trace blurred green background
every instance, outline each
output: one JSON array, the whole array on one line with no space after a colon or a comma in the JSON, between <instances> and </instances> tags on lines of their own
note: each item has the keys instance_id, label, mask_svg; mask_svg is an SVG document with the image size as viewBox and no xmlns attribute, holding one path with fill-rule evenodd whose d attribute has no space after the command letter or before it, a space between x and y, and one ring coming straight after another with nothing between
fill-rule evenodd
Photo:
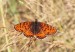
<instances>
[{"instance_id":1,"label":"blurred green background","mask_svg":"<svg viewBox=\"0 0 75 52\"><path fill-rule=\"evenodd\" d=\"M75 0L0 0L0 52L75 52ZM35 21L33 20L38 19L38 21L43 22L44 22L57 28L57 30L56 34L51 36L47 36L46 38L42 39L37 39L36 41L32 40L31 39L26 37L22 34L19 32L18 32L14 29L14 25L20 23L20 22L31 21Z\"/></svg>"}]
</instances>

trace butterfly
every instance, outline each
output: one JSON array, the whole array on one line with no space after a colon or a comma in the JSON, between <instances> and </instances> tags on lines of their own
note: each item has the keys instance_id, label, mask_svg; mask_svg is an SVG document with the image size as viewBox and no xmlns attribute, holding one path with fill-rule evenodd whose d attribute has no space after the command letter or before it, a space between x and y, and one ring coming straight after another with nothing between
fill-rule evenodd
<instances>
[{"instance_id":1,"label":"butterfly","mask_svg":"<svg viewBox=\"0 0 75 52\"><path fill-rule=\"evenodd\" d=\"M21 32L27 37L32 37L36 36L37 38L42 39L46 37L47 35L51 35L55 34L57 30L55 29L57 28L53 27L52 26L42 22L38 22L36 19L34 22L23 22L18 24L14 26L15 30Z\"/></svg>"}]
</instances>

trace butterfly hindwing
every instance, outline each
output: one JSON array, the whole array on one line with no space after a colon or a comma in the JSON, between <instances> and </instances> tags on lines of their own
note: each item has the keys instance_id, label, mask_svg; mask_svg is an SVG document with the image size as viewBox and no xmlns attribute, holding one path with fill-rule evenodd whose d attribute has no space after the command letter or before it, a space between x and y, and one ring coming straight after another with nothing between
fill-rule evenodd
<instances>
[{"instance_id":1,"label":"butterfly hindwing","mask_svg":"<svg viewBox=\"0 0 75 52\"><path fill-rule=\"evenodd\" d=\"M46 37L47 36L43 33L42 29L40 32L36 34L36 37L40 39L42 39Z\"/></svg>"}]
</instances>

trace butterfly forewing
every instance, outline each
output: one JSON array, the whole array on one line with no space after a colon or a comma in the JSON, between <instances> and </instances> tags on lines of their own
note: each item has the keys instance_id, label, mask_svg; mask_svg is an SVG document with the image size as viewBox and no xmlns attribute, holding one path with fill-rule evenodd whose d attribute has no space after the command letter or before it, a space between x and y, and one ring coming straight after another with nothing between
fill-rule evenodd
<instances>
[{"instance_id":1,"label":"butterfly forewing","mask_svg":"<svg viewBox=\"0 0 75 52\"><path fill-rule=\"evenodd\" d=\"M14 26L14 27L16 31L22 32L21 25L21 23Z\"/></svg>"}]
</instances>

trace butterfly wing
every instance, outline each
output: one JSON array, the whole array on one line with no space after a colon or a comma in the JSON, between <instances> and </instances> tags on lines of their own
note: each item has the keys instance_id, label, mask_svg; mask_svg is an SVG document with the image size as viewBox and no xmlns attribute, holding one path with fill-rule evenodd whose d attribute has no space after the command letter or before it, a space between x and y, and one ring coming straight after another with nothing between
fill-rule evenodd
<instances>
[{"instance_id":1,"label":"butterfly wing","mask_svg":"<svg viewBox=\"0 0 75 52\"><path fill-rule=\"evenodd\" d=\"M41 28L44 34L48 35L52 35L52 34L56 33L56 28L51 26L52 25L50 25L43 23L39 23L41 24Z\"/></svg>"},{"instance_id":2,"label":"butterfly wing","mask_svg":"<svg viewBox=\"0 0 75 52\"><path fill-rule=\"evenodd\" d=\"M56 31L57 30L53 27L47 24L40 22L38 23L40 23L40 27L38 28L40 28L40 32L36 34L37 38L38 38L42 39L46 37L46 35L50 35L55 33Z\"/></svg>"},{"instance_id":3,"label":"butterfly wing","mask_svg":"<svg viewBox=\"0 0 75 52\"><path fill-rule=\"evenodd\" d=\"M40 30L40 32L36 34L36 37L40 39L42 39L46 37L45 32L44 34L42 30Z\"/></svg>"},{"instance_id":4,"label":"butterfly wing","mask_svg":"<svg viewBox=\"0 0 75 52\"><path fill-rule=\"evenodd\" d=\"M29 37L33 36L33 34L30 30L31 24L31 22L25 22L18 24L14 26L15 30L20 31L18 32L23 32L25 36Z\"/></svg>"}]
</instances>

